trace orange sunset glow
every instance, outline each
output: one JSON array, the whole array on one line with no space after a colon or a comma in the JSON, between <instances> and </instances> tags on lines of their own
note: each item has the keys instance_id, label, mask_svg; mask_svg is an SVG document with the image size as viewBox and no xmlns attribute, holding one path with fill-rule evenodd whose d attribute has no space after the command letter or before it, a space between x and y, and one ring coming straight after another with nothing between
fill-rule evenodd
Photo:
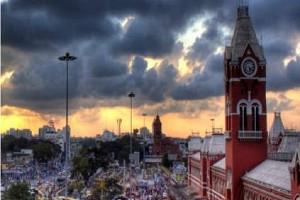
<instances>
[{"instance_id":1,"label":"orange sunset glow","mask_svg":"<svg viewBox=\"0 0 300 200\"><path fill-rule=\"evenodd\" d=\"M130 115L130 109L127 107L96 107L98 108L86 109L81 109L70 116L70 125L72 129L72 135L77 137L84 136L88 136L93 137L101 133L106 129L113 131L117 131L117 119L122 117L122 131L129 132L130 123L129 119ZM212 101L220 103L220 108L218 112L204 111L197 113L195 113L193 117L178 113L170 113L162 115L161 118L163 125L163 131L167 136L182 137L187 137L193 132L198 132L204 136L206 131L210 131L212 126L210 119L215 118L215 127L225 128L224 127L223 97L211 99ZM28 128L32 130L34 134L38 133L38 129L49 122L50 119L54 120L56 127L61 128L64 126L65 120L64 116L52 115L45 115L26 109L16 107L4 106L1 109L1 131L2 133L12 127L21 129ZM287 128L299 129L300 111L300 89L295 89L282 93L285 95L286 99L282 99L281 94L270 92L266 95L269 98L277 99L279 103L288 100L291 102L289 106L290 109L282 112L282 119ZM143 110L139 109L133 109L133 128L139 128L143 127L144 120L142 115ZM145 121L147 126L151 131L154 116L147 116ZM273 114L270 110L268 113L268 126L270 126L273 119ZM272 111L281 111L279 106L277 109ZM200 103L198 100L192 103Z\"/></svg>"}]
</instances>

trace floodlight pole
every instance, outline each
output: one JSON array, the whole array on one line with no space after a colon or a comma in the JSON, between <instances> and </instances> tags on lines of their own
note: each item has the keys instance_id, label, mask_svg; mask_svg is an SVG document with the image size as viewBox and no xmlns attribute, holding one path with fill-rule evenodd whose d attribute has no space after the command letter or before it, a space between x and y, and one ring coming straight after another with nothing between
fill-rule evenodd
<instances>
[{"instance_id":1,"label":"floodlight pole","mask_svg":"<svg viewBox=\"0 0 300 200\"><path fill-rule=\"evenodd\" d=\"M66 63L66 113L65 120L66 126L65 124L66 138L65 155L65 167L67 168L69 163L70 157L70 135L68 121L68 105L69 93L68 89L69 75L69 61L73 61L77 58L74 56L72 56L67 52L65 55L58 58L61 61L65 61ZM65 194L67 197L67 187L68 181L66 177L66 185Z\"/></svg>"},{"instance_id":2,"label":"floodlight pole","mask_svg":"<svg viewBox=\"0 0 300 200\"><path fill-rule=\"evenodd\" d=\"M130 117L130 147L129 162L129 177L130 193L130 199L132 194L131 178L132 174L130 173L132 172L131 168L132 152L132 111L133 103L133 99L135 96L136 95L132 92L131 91L128 95L128 96L130 99L130 106L131 110Z\"/></svg>"}]
</instances>

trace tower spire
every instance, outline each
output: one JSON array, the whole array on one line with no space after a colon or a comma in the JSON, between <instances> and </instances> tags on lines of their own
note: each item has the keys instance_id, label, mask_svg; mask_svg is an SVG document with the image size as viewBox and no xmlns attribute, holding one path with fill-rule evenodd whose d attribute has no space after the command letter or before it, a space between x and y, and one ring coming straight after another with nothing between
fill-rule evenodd
<instances>
[{"instance_id":1,"label":"tower spire","mask_svg":"<svg viewBox=\"0 0 300 200\"><path fill-rule=\"evenodd\" d=\"M238 0L239 5L237 6L242 7L246 7L244 6L248 7L249 5L249 0Z\"/></svg>"}]
</instances>

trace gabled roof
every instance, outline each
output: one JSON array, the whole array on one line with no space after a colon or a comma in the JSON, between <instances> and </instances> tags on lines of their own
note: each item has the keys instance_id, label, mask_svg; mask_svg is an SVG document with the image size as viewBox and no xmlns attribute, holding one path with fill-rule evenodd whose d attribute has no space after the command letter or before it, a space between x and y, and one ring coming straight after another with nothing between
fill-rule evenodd
<instances>
[{"instance_id":1,"label":"gabled roof","mask_svg":"<svg viewBox=\"0 0 300 200\"><path fill-rule=\"evenodd\" d=\"M190 156L190 157L196 160L200 160L200 155L201 157L200 152L198 152L193 154Z\"/></svg>"},{"instance_id":2,"label":"gabled roof","mask_svg":"<svg viewBox=\"0 0 300 200\"><path fill-rule=\"evenodd\" d=\"M231 43L231 47L227 47L226 57L231 57L233 61L238 61L239 58L243 56L246 49L248 45L250 46L254 53L258 58L261 61L265 61L265 59L262 47L259 43L257 39L256 34L254 30L248 10L248 6L240 6L238 9L237 14L237 18L233 37ZM227 54L231 54L231 56L229 55Z\"/></svg>"},{"instance_id":3,"label":"gabled roof","mask_svg":"<svg viewBox=\"0 0 300 200\"><path fill-rule=\"evenodd\" d=\"M284 127L282 122L281 117L279 112L275 112L274 114L274 118L271 126L269 132L269 138L278 138L279 136L284 134Z\"/></svg>"},{"instance_id":4,"label":"gabled roof","mask_svg":"<svg viewBox=\"0 0 300 200\"><path fill-rule=\"evenodd\" d=\"M274 189L281 190L291 191L291 184L289 168L290 162L284 162L280 161L270 160L267 159L257 166L252 170L244 175L243 178L244 180L248 180Z\"/></svg>"},{"instance_id":5,"label":"gabled roof","mask_svg":"<svg viewBox=\"0 0 300 200\"><path fill-rule=\"evenodd\" d=\"M201 150L201 145L202 147L203 142L201 137L191 137L188 143L188 150L191 151L197 151Z\"/></svg>"},{"instance_id":6,"label":"gabled roof","mask_svg":"<svg viewBox=\"0 0 300 200\"><path fill-rule=\"evenodd\" d=\"M225 170L226 166L225 165L225 156L224 158L215 163L212 167L220 168L221 169Z\"/></svg>"},{"instance_id":7,"label":"gabled roof","mask_svg":"<svg viewBox=\"0 0 300 200\"><path fill-rule=\"evenodd\" d=\"M209 142L208 148L208 152L212 154L225 154L225 139L224 134L213 134L211 137L210 141Z\"/></svg>"},{"instance_id":8,"label":"gabled roof","mask_svg":"<svg viewBox=\"0 0 300 200\"><path fill-rule=\"evenodd\" d=\"M296 167L296 165L300 164L300 145L299 145L294 155L291 163L290 166L292 168Z\"/></svg>"},{"instance_id":9,"label":"gabled roof","mask_svg":"<svg viewBox=\"0 0 300 200\"><path fill-rule=\"evenodd\" d=\"M211 134L213 135L206 136L204 139L203 143L201 147L201 152L204 152L210 154L225 154L225 138L224 134Z\"/></svg>"},{"instance_id":10,"label":"gabled roof","mask_svg":"<svg viewBox=\"0 0 300 200\"><path fill-rule=\"evenodd\" d=\"M278 151L279 152L292 153L296 152L297 149L299 145L300 141L300 132L292 131L286 131L283 138L282 137L282 141L279 146Z\"/></svg>"}]
</instances>

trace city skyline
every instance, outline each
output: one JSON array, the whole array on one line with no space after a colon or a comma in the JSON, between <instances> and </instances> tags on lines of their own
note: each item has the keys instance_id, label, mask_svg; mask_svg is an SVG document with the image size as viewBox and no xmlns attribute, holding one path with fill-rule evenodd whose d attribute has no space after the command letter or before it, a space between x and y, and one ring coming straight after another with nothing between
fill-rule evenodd
<instances>
[{"instance_id":1,"label":"city skyline","mask_svg":"<svg viewBox=\"0 0 300 200\"><path fill-rule=\"evenodd\" d=\"M2 17L2 63L1 84L2 88L1 101L1 133L10 128L30 128L35 134L38 128L53 119L59 128L64 127L64 65L56 59L67 50L79 58L70 66L70 123L73 136L94 136L104 129L117 130L117 119L122 118L122 131L129 132L130 103L126 93L135 92L133 116L133 128L143 127L143 113L147 113L146 126L151 129L151 124L156 113L160 113L163 124L163 132L170 136L183 137L190 135L192 131L205 135L205 130L211 130L211 118L215 118L215 126L224 128L224 109L223 60L224 44L227 44L233 29L235 16L235 4L214 1L188 2L181 6L181 1L132 4L124 5L114 2L106 5L94 4L82 6L79 1L66 11L61 4L52 3L40 5L27 1L6 1L1 3ZM268 128L271 123L274 111L280 111L286 128L299 128L300 96L300 80L297 74L300 74L300 36L299 13L299 3L292 2L284 5L277 0L270 2L250 1L250 11L258 35L263 35L261 40L267 60L267 88ZM47 17L51 17L48 24L42 23ZM94 8L98 6L103 9L98 13ZM184 16L177 16L180 8ZM10 22L20 26L9 26ZM269 23L277 17L276 23ZM25 33L20 37L19 32Z\"/></svg>"}]
</instances>

